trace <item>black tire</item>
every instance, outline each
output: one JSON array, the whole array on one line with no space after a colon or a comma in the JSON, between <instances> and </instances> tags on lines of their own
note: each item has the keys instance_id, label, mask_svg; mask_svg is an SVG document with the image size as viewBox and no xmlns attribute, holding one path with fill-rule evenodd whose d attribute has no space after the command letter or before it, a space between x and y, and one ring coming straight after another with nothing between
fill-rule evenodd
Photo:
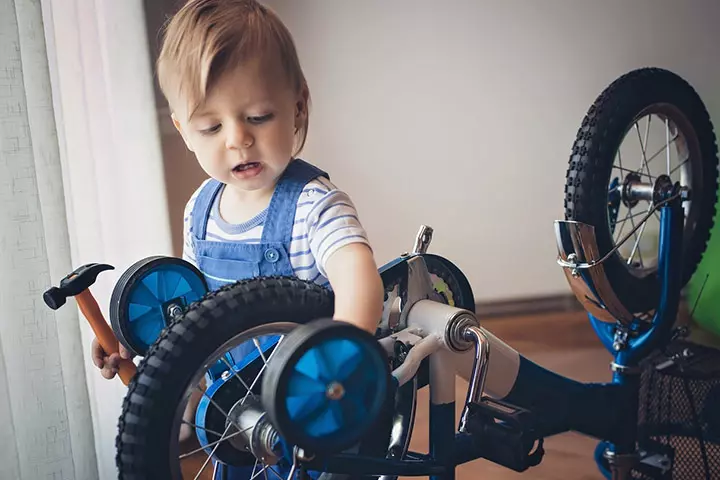
<instances>
[{"instance_id":1,"label":"black tire","mask_svg":"<svg viewBox=\"0 0 720 480\"><path fill-rule=\"evenodd\" d=\"M449 260L441 256L430 254L422 254L428 270L431 275L435 275L446 283L452 293L452 304L446 293L438 292L444 299L446 304L451 304L456 307L465 309L475 313L476 307L476 303L472 289L466 277L458 267Z\"/></svg>"},{"instance_id":2,"label":"black tire","mask_svg":"<svg viewBox=\"0 0 720 480\"><path fill-rule=\"evenodd\" d=\"M370 431L376 429L380 422L387 419L387 414L391 412L392 384L387 354L372 334L350 324L328 318L315 321L298 327L291 332L277 349L262 379L261 398L263 406L271 422L286 441L316 454L325 455L337 453L356 445ZM362 375L366 372L372 372L372 380L360 380L365 382L359 395L356 387L355 395L367 408L366 415L354 425L352 419L345 415L354 408L348 406L345 398L337 404L345 404L342 419L351 423L338 431L318 437L308 434L299 423L292 419L292 415L285 401L290 391L291 377L299 376L296 370L299 361L309 350L330 339L348 339L364 351L365 355L356 371ZM349 387L346 391L350 395L350 380L346 378L343 382ZM352 404L357 411L357 404Z\"/></svg>"},{"instance_id":3,"label":"black tire","mask_svg":"<svg viewBox=\"0 0 720 480\"><path fill-rule=\"evenodd\" d=\"M210 293L202 300L190 306L185 314L170 325L148 351L129 386L123 404L116 441L116 461L120 479L170 479L178 476L171 465L172 460L177 464L178 452L171 452L171 443L168 437L175 422L176 410L189 383L211 355L227 340L247 330L267 323L284 322L304 324L321 317L331 317L335 308L331 291L305 281L287 278L266 278L239 282Z\"/></svg>"},{"instance_id":4,"label":"black tire","mask_svg":"<svg viewBox=\"0 0 720 480\"><path fill-rule=\"evenodd\" d=\"M609 85L598 97L588 111L576 136L566 175L565 196L565 219L591 224L595 229L600 254L604 255L615 246L608 219L608 187L616 154L627 132L637 119L656 108L678 125L684 136L691 132L694 137L692 148L698 158L693 165L691 195L692 205L684 233L682 287L689 281L702 257L713 225L717 195L718 158L716 140L711 121L703 102L691 85L674 73L659 68L642 68L623 75ZM617 252L603 264L612 287L621 302L633 313L647 312L656 308L659 298L659 280L656 268L642 275L631 272Z\"/></svg>"},{"instance_id":5,"label":"black tire","mask_svg":"<svg viewBox=\"0 0 720 480\"><path fill-rule=\"evenodd\" d=\"M144 356L149 348L145 343L135 338L130 326L129 315L130 302L129 297L135 284L157 267L165 265L174 265L186 269L188 274L195 275L204 287L204 294L209 290L204 276L194 265L180 258L164 256L150 256L137 261L126 270L117 282L112 293L109 308L109 315L111 327L121 344L136 356L140 357ZM165 324L169 323L169 319L165 318Z\"/></svg>"}]
</instances>

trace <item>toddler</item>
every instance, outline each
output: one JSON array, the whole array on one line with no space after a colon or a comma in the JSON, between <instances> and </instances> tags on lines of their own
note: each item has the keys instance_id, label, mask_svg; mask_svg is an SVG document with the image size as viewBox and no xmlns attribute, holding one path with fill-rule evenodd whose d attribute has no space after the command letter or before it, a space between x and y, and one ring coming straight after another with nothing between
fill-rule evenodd
<instances>
[{"instance_id":1,"label":"toddler","mask_svg":"<svg viewBox=\"0 0 720 480\"><path fill-rule=\"evenodd\" d=\"M309 120L309 91L290 32L271 10L254 0L190 0L168 23L157 67L160 86L170 105L172 122L209 177L192 195L184 211L184 259L199 267L211 289L245 278L269 275L290 275L332 288L335 296L335 317L373 333L382 314L382 284L367 236L349 196L333 184L325 172L297 157L305 143ZM97 343L93 341L93 359L107 379L115 376L119 356L130 357L123 347L120 354L107 357Z\"/></svg>"},{"instance_id":2,"label":"toddler","mask_svg":"<svg viewBox=\"0 0 720 480\"><path fill-rule=\"evenodd\" d=\"M332 288L335 296L335 317L374 334L382 313L383 287L367 236L350 197L331 182L328 174L298 156L308 133L310 93L290 32L273 12L254 0L191 0L168 22L157 66L159 83L170 107L174 125L208 177L191 196L184 212L184 258L199 268L212 290L237 280L270 275L290 275ZM130 358L126 349L108 358L95 340L92 357L105 378L115 377L119 356Z\"/></svg>"}]
</instances>

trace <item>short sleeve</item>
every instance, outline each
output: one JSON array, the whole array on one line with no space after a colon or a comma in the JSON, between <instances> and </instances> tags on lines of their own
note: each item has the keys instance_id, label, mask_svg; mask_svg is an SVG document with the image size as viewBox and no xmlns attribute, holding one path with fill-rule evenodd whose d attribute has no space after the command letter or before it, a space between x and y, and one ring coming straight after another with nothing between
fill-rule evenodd
<instances>
[{"instance_id":1,"label":"short sleeve","mask_svg":"<svg viewBox=\"0 0 720 480\"><path fill-rule=\"evenodd\" d=\"M201 185L191 196L185 206L183 214L183 244L182 259L187 261L195 266L197 266L196 256L194 252L194 248L192 226L192 212L197 198L204 185L210 180L206 180Z\"/></svg>"},{"instance_id":2,"label":"short sleeve","mask_svg":"<svg viewBox=\"0 0 720 480\"><path fill-rule=\"evenodd\" d=\"M357 211L350 197L344 191L333 189L328 191L312 205L306 219L307 232L310 249L317 265L318 271L327 278L325 267L327 261L333 253L344 246L354 243L362 243L370 246L366 232L359 219Z\"/></svg>"}]
</instances>

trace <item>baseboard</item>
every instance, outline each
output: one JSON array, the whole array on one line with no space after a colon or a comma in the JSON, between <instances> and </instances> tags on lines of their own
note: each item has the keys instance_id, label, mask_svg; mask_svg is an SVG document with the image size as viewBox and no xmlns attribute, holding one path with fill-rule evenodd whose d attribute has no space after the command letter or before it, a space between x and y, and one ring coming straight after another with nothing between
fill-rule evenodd
<instances>
[{"instance_id":1,"label":"baseboard","mask_svg":"<svg viewBox=\"0 0 720 480\"><path fill-rule=\"evenodd\" d=\"M489 302L478 302L476 306L476 315L479 321L493 333L511 345L522 350L543 349L551 349L556 351L600 347L600 343L582 306L574 295L553 295ZM677 325L688 325L690 321L687 302L681 298L677 320Z\"/></svg>"},{"instance_id":2,"label":"baseboard","mask_svg":"<svg viewBox=\"0 0 720 480\"><path fill-rule=\"evenodd\" d=\"M480 317L492 317L523 316L547 313L558 313L584 311L584 309L582 305L573 294L561 294L533 297L522 297L506 300L479 302L476 303L476 314ZM688 310L689 306L685 297L685 293L683 290L680 297L679 314L682 317L688 315Z\"/></svg>"},{"instance_id":3,"label":"baseboard","mask_svg":"<svg viewBox=\"0 0 720 480\"><path fill-rule=\"evenodd\" d=\"M560 295L553 295L534 297L517 298L508 300L479 302L476 303L476 313L479 318L521 316L533 315L544 313L574 312L583 310L582 306L573 294L562 294Z\"/></svg>"}]
</instances>

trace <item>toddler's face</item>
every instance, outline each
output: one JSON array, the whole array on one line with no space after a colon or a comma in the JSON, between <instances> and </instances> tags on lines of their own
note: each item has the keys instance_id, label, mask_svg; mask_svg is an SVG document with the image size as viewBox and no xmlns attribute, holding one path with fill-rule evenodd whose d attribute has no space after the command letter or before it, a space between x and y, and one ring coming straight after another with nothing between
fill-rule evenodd
<instances>
[{"instance_id":1,"label":"toddler's face","mask_svg":"<svg viewBox=\"0 0 720 480\"><path fill-rule=\"evenodd\" d=\"M306 113L307 94L303 92L297 93L290 88L280 64L276 59L259 57L248 61L237 67L226 71L212 86L206 98L189 120L186 111L177 108L173 116L173 122L182 135L189 149L194 152L201 166L207 174L239 192L262 191L271 190L290 161L293 151L296 130L302 126Z\"/></svg>"}]
</instances>

